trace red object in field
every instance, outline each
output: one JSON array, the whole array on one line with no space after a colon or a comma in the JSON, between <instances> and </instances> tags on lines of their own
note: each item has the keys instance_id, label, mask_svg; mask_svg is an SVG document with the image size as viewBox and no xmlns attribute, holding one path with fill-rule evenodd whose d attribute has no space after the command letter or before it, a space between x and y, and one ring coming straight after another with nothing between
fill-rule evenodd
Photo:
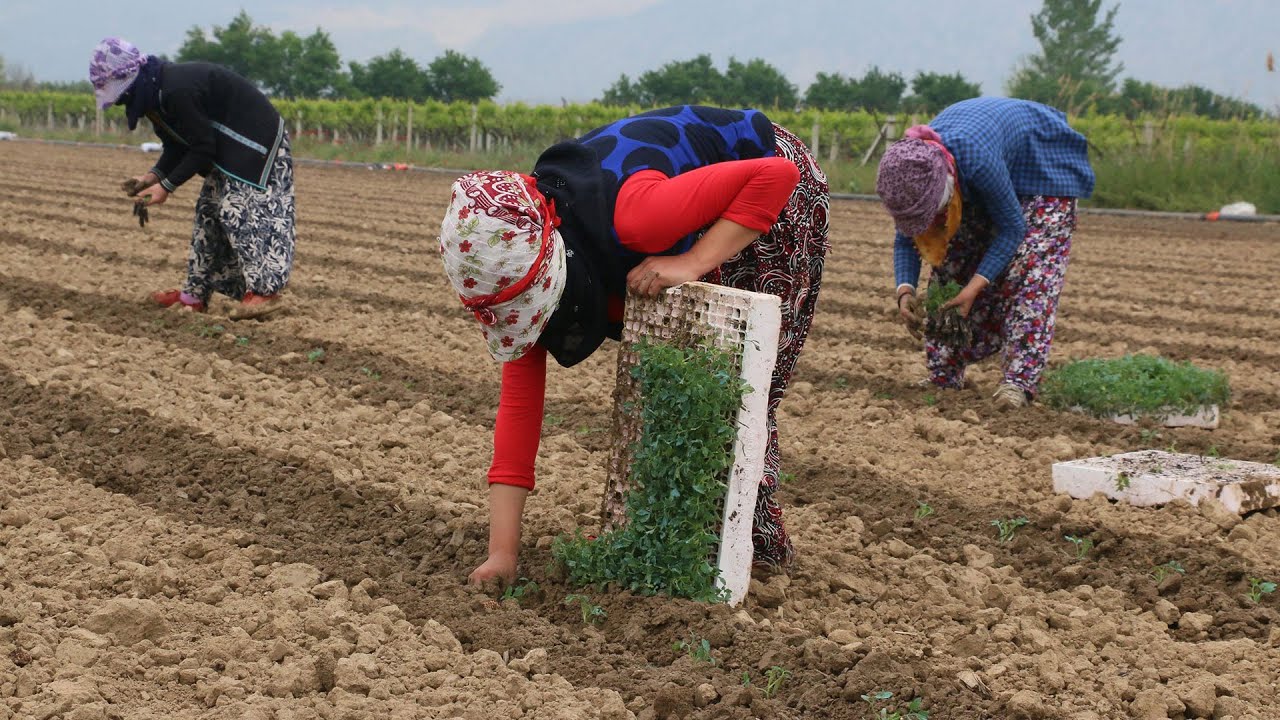
<instances>
[{"instance_id":1,"label":"red object in field","mask_svg":"<svg viewBox=\"0 0 1280 720\"><path fill-rule=\"evenodd\" d=\"M1219 219L1220 215L1219 211L1211 211L1213 212L1206 213L1203 217L1204 220L1211 221L1216 221Z\"/></svg>"},{"instance_id":2,"label":"red object in field","mask_svg":"<svg viewBox=\"0 0 1280 720\"><path fill-rule=\"evenodd\" d=\"M407 163L396 163L393 165L393 169L399 171L405 171L409 167Z\"/></svg>"}]
</instances>

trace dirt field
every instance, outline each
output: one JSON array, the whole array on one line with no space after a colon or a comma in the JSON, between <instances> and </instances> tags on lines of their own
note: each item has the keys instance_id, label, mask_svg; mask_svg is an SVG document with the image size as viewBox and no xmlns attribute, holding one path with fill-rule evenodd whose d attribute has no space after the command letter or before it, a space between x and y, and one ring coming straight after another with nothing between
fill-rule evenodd
<instances>
[{"instance_id":1,"label":"dirt field","mask_svg":"<svg viewBox=\"0 0 1280 720\"><path fill-rule=\"evenodd\" d=\"M593 593L608 619L589 627L547 569L551 536L595 524L604 480L614 347L572 371L552 370L538 492L530 499L523 573L540 586L518 601L498 601L460 584L486 551L485 478L499 373L447 285L434 246L451 177L300 166L297 177L300 230L290 313L264 322L226 320L225 300L204 317L154 309L141 302L147 291L177 286L183 274L196 186L184 188L140 230L115 185L155 159L132 152L0 142L0 701L0 720L12 718L654 718L879 718L861 694L892 691L891 710L919 695L933 720L988 718L1277 718L1280 709L1280 592L1254 604L1244 598L1250 576L1280 581L1280 520L1273 511L1240 520L1182 506L1148 511L1052 495L1049 468L1053 460L1158 446L1272 463L1280 446L1280 230L1275 226L1083 217L1062 306L1055 360L1150 350L1228 371L1235 397L1218 431L1126 428L1038 408L999 414L986 403L998 376L990 364L974 369L974 390L945 394L921 390L922 354L891 320L890 223L877 205L843 202L833 207L831 255L814 330L781 418L786 482L780 494L801 556L792 575L767 578L742 609ZM1012 543L998 544L993 519L1027 517ZM767 698L765 671L777 665L792 674ZM1082 561L1064 535L1089 536L1097 547ZM714 665L675 646L708 640ZM1171 560L1186 568L1157 584L1152 570ZM935 513L912 517L923 500Z\"/></svg>"}]
</instances>

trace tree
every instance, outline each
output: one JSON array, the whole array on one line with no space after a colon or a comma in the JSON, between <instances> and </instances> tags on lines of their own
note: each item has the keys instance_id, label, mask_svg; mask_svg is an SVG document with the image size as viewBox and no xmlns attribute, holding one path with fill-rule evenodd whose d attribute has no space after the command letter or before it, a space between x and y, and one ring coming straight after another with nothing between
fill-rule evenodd
<instances>
[{"instance_id":1,"label":"tree","mask_svg":"<svg viewBox=\"0 0 1280 720\"><path fill-rule=\"evenodd\" d=\"M907 86L906 80L900 73L894 72L884 73L876 66L872 66L863 77L854 85L854 99L857 107L875 112L893 112L899 108L902 96Z\"/></svg>"},{"instance_id":2,"label":"tree","mask_svg":"<svg viewBox=\"0 0 1280 720\"><path fill-rule=\"evenodd\" d=\"M618 81L605 90L599 102L606 105L617 106L637 105L641 104L640 91L637 84L633 84L628 75L622 74Z\"/></svg>"},{"instance_id":3,"label":"tree","mask_svg":"<svg viewBox=\"0 0 1280 720\"><path fill-rule=\"evenodd\" d=\"M660 106L711 101L720 96L724 78L715 67L709 54L702 54L690 60L671 62L654 71L647 71L638 79L639 98L642 105Z\"/></svg>"},{"instance_id":4,"label":"tree","mask_svg":"<svg viewBox=\"0 0 1280 720\"><path fill-rule=\"evenodd\" d=\"M429 65L426 73L429 81L430 95L445 102L461 101L474 102L490 99L497 95L501 87L487 67L478 59L470 57L452 50L446 50L443 54L432 61Z\"/></svg>"},{"instance_id":5,"label":"tree","mask_svg":"<svg viewBox=\"0 0 1280 720\"><path fill-rule=\"evenodd\" d=\"M1122 38L1114 34L1114 18L1120 6L1114 6L1099 19L1102 0L1044 0L1041 10L1031 18L1033 32L1041 47L1040 53L1030 56L1014 73L1007 85L1009 95L1054 105L1070 113L1075 113L1113 92L1116 78L1124 65L1113 61Z\"/></svg>"},{"instance_id":6,"label":"tree","mask_svg":"<svg viewBox=\"0 0 1280 720\"><path fill-rule=\"evenodd\" d=\"M329 35L318 27L312 34L304 38L290 31L284 31L278 41L281 64L278 77L269 84L273 92L284 97L332 97L340 95L349 82L342 71L339 54Z\"/></svg>"},{"instance_id":7,"label":"tree","mask_svg":"<svg viewBox=\"0 0 1280 720\"><path fill-rule=\"evenodd\" d=\"M725 106L794 109L798 99L796 87L776 68L762 59L754 58L742 63L731 57L723 77L719 96L712 98L718 103Z\"/></svg>"},{"instance_id":8,"label":"tree","mask_svg":"<svg viewBox=\"0 0 1280 720\"><path fill-rule=\"evenodd\" d=\"M807 88L805 95L805 104L810 108L822 110L840 110L853 108L856 102L855 81L845 77L839 73L830 74L822 72L818 72L813 83Z\"/></svg>"},{"instance_id":9,"label":"tree","mask_svg":"<svg viewBox=\"0 0 1280 720\"><path fill-rule=\"evenodd\" d=\"M430 78L414 59L410 58L397 48L382 56L373 57L365 66L355 62L350 63L351 84L359 95L376 98L382 97L408 99L421 102L430 96Z\"/></svg>"},{"instance_id":10,"label":"tree","mask_svg":"<svg viewBox=\"0 0 1280 720\"><path fill-rule=\"evenodd\" d=\"M980 96L980 84L967 81L961 73L945 75L938 73L920 71L911 81L912 95L903 101L904 106L911 111L934 114L959 101Z\"/></svg>"},{"instance_id":11,"label":"tree","mask_svg":"<svg viewBox=\"0 0 1280 720\"><path fill-rule=\"evenodd\" d=\"M280 43L269 28L254 26L252 18L242 9L239 14L225 27L215 26L212 31L213 38L209 39L198 25L188 30L186 39L178 51L177 60L181 62L198 60L221 64L265 88L279 82L283 61Z\"/></svg>"}]
</instances>

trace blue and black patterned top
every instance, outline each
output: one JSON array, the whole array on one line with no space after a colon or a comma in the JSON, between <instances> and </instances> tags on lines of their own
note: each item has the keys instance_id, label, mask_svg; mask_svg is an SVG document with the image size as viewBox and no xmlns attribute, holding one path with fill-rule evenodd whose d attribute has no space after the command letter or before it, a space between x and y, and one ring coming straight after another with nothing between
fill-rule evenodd
<instances>
[{"instance_id":1,"label":"blue and black patterned top","mask_svg":"<svg viewBox=\"0 0 1280 720\"><path fill-rule=\"evenodd\" d=\"M976 272L991 281L1003 272L1025 237L1026 229L1020 198L1035 196L1088 198L1094 188L1094 175L1088 160L1086 139L1070 127L1062 111L1034 102L1007 98L975 98L950 105L930 123L956 161L965 212L980 211L988 213L997 232ZM922 263L911 239L898 233L895 238L894 264L897 285L916 285Z\"/></svg>"}]
</instances>

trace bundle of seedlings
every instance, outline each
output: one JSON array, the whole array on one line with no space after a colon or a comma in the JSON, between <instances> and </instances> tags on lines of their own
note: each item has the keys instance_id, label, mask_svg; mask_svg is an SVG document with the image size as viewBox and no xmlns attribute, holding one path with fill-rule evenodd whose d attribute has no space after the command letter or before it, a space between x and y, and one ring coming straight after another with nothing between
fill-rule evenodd
<instances>
[{"instance_id":1,"label":"bundle of seedlings","mask_svg":"<svg viewBox=\"0 0 1280 720\"><path fill-rule=\"evenodd\" d=\"M944 305L957 297L962 290L962 286L954 281L942 284L931 281L926 294L924 305L925 316L924 323L926 334L943 344L954 347L967 347L972 341L972 329L968 319L960 314L957 308L953 307L944 309Z\"/></svg>"},{"instance_id":2,"label":"bundle of seedlings","mask_svg":"<svg viewBox=\"0 0 1280 720\"><path fill-rule=\"evenodd\" d=\"M582 536L557 538L551 552L566 572L571 585L604 587L607 583L642 595L660 594L709 602L724 600L724 590L717 587L718 570L714 564L729 470L734 462L733 444L737 435L736 416L748 388L739 375L737 356L704 343L686 347L640 342L636 347L640 362L631 370L640 387L642 430L632 449L625 525L593 539Z\"/></svg>"},{"instance_id":3,"label":"bundle of seedlings","mask_svg":"<svg viewBox=\"0 0 1280 720\"><path fill-rule=\"evenodd\" d=\"M1188 362L1178 363L1159 356L1133 355L1115 359L1090 359L1075 361L1048 372L1041 384L1041 399L1046 405L1058 409L1078 411L1102 418L1147 416L1162 419L1175 414L1190 415L1213 406L1226 406L1230 396L1228 379L1224 372L1199 368Z\"/></svg>"},{"instance_id":4,"label":"bundle of seedlings","mask_svg":"<svg viewBox=\"0 0 1280 720\"><path fill-rule=\"evenodd\" d=\"M145 227L149 219L149 213L146 200L135 200L132 210L132 215L137 218L140 227ZM135 178L129 178L122 182L121 189L130 197L136 198L137 194L147 187L147 186Z\"/></svg>"}]
</instances>

